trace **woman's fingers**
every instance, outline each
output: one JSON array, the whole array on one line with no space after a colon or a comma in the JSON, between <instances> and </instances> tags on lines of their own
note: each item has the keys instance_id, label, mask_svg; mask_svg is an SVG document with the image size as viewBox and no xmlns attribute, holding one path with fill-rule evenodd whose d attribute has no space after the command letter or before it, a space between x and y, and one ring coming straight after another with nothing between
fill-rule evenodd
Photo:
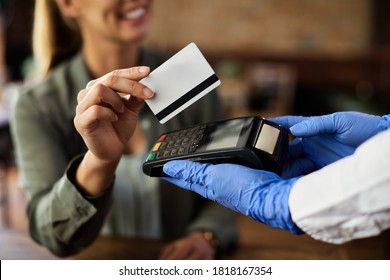
<instances>
[{"instance_id":1,"label":"woman's fingers","mask_svg":"<svg viewBox=\"0 0 390 280\"><path fill-rule=\"evenodd\" d=\"M150 71L149 67L140 66L142 67L137 67L115 70L99 78L89 82L86 88L80 91L77 98L78 100L77 113L82 113L90 107L96 105L106 106L119 113L124 111L124 106L137 109L143 101L145 99L152 97L154 93L144 85L137 81L148 75Z\"/></svg>"},{"instance_id":2,"label":"woman's fingers","mask_svg":"<svg viewBox=\"0 0 390 280\"><path fill-rule=\"evenodd\" d=\"M150 70L149 67L143 66L139 66L141 67L135 67L122 69L118 69L114 70L99 78L92 80L87 84L87 88L91 87L92 86L96 83L100 81L105 79L108 76L116 76L137 81L145 77L149 74Z\"/></svg>"},{"instance_id":3,"label":"woman's fingers","mask_svg":"<svg viewBox=\"0 0 390 280\"><path fill-rule=\"evenodd\" d=\"M97 84L100 83L108 87L117 92L128 94L143 99L149 98L153 96L153 92L149 88L142 84L137 81L147 76L150 71L149 67L140 66L142 67L136 67L124 69L115 70L99 78L89 82L86 87L87 89L91 88Z\"/></svg>"},{"instance_id":4,"label":"woman's fingers","mask_svg":"<svg viewBox=\"0 0 390 280\"><path fill-rule=\"evenodd\" d=\"M113 122L117 120L118 118L116 114L110 109L102 106L98 106L96 105L90 107L84 112L83 113L83 117L79 116L79 117L76 116L75 120L78 124L80 128L82 128L84 133L88 133L94 130L99 121L106 121Z\"/></svg>"},{"instance_id":5,"label":"woman's fingers","mask_svg":"<svg viewBox=\"0 0 390 280\"><path fill-rule=\"evenodd\" d=\"M100 83L98 83L88 90L84 90L80 92L78 97L79 103L75 110L79 114L85 111L90 107L95 105L99 105L104 106L110 108L119 113L124 112L124 105L120 96L114 91L110 88Z\"/></svg>"}]
</instances>

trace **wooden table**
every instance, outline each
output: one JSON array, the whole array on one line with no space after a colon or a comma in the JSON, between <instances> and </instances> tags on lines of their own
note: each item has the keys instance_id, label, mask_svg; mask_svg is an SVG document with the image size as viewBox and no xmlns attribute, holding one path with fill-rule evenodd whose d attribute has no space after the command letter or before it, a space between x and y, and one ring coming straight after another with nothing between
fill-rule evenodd
<instances>
[{"instance_id":1,"label":"wooden table","mask_svg":"<svg viewBox=\"0 0 390 280\"><path fill-rule=\"evenodd\" d=\"M317 246L313 247L307 246L303 247L298 250L295 246L256 245L243 244L230 250L219 257L219 259L232 260L237 260L284 259L299 259L303 260L318 259L348 259L348 254L341 248L335 245L323 244L325 246ZM144 260L153 259L157 259L162 248L165 243L160 241L154 241L138 239L101 237L90 247L72 258L79 259L114 259L118 260L131 259Z\"/></svg>"},{"instance_id":2,"label":"wooden table","mask_svg":"<svg viewBox=\"0 0 390 280\"><path fill-rule=\"evenodd\" d=\"M385 232L379 236L365 239L357 240L341 245L330 244L315 240L307 235L294 235L286 231L271 228L263 224L258 223L244 216L240 216L238 220L238 225L240 233L240 245L234 248L220 256L220 259L233 260L259 260L263 259L280 260L327 260L350 259L390 259L390 231ZM161 241L156 241L124 238L100 237L97 241L84 251L74 257L77 259L156 259L161 249L166 243Z\"/></svg>"},{"instance_id":3,"label":"wooden table","mask_svg":"<svg viewBox=\"0 0 390 280\"><path fill-rule=\"evenodd\" d=\"M285 231L273 229L244 217L240 217L238 225L241 233L239 246L221 255L220 259L235 260L259 260L263 259L278 260L290 259L303 260L314 260L361 259L390 259L390 231L385 232L379 236L365 239L357 240L341 245L335 245L317 241L306 235L296 236ZM84 259L95 260L108 259L119 260L130 259L138 260L157 259L161 249L166 243L159 240L151 240L115 237L99 237L89 248L71 257L73 259ZM37 259L46 260L58 258L32 240L26 232L7 228L0 228L0 259L7 259L11 260L20 259Z\"/></svg>"}]
</instances>

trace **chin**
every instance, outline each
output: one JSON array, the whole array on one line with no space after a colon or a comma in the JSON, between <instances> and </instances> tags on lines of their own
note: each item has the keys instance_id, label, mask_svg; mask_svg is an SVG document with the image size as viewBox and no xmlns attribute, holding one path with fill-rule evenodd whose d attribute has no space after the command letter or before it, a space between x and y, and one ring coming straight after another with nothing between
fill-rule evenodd
<instances>
[{"instance_id":1,"label":"chin","mask_svg":"<svg viewBox=\"0 0 390 280\"><path fill-rule=\"evenodd\" d=\"M149 29L148 28L145 28L137 30L137 32L134 32L127 38L131 41L140 42L145 40L149 33Z\"/></svg>"},{"instance_id":2,"label":"chin","mask_svg":"<svg viewBox=\"0 0 390 280\"><path fill-rule=\"evenodd\" d=\"M143 34L136 36L135 37L133 33L133 35L126 38L124 38L121 40L123 44L142 44L145 40L147 38L147 34Z\"/></svg>"}]
</instances>

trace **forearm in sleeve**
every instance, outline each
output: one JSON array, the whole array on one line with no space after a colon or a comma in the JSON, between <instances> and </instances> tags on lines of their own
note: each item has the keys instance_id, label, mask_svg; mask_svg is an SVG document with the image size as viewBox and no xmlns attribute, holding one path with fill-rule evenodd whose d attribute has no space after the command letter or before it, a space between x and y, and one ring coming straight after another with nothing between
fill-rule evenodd
<instances>
[{"instance_id":1,"label":"forearm in sleeve","mask_svg":"<svg viewBox=\"0 0 390 280\"><path fill-rule=\"evenodd\" d=\"M82 196L70 179L74 173L80 158L76 158L69 166L66 173L54 186L50 191L36 195L29 201L28 212L30 223L30 234L36 241L47 247L50 251L59 256L67 256L78 252L93 242L99 233L105 217L109 210L111 203L111 190L99 197L92 199L88 199Z\"/></svg>"},{"instance_id":2,"label":"forearm in sleeve","mask_svg":"<svg viewBox=\"0 0 390 280\"><path fill-rule=\"evenodd\" d=\"M354 239L373 236L390 227L390 173L388 169L390 165L390 130L381 133L362 144L353 155L340 160L317 171L301 178L296 182L290 193L289 204L292 218L299 227L313 238L332 243L343 243Z\"/></svg>"}]
</instances>

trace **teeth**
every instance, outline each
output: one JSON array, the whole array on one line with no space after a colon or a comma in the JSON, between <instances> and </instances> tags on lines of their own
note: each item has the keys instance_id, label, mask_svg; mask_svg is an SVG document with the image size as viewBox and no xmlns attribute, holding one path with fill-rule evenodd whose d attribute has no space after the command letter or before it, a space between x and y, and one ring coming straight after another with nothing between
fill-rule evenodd
<instances>
[{"instance_id":1,"label":"teeth","mask_svg":"<svg viewBox=\"0 0 390 280\"><path fill-rule=\"evenodd\" d=\"M136 19L144 15L145 11L145 9L143 8L139 8L137 9L132 11L124 15L125 18L128 19Z\"/></svg>"}]
</instances>

